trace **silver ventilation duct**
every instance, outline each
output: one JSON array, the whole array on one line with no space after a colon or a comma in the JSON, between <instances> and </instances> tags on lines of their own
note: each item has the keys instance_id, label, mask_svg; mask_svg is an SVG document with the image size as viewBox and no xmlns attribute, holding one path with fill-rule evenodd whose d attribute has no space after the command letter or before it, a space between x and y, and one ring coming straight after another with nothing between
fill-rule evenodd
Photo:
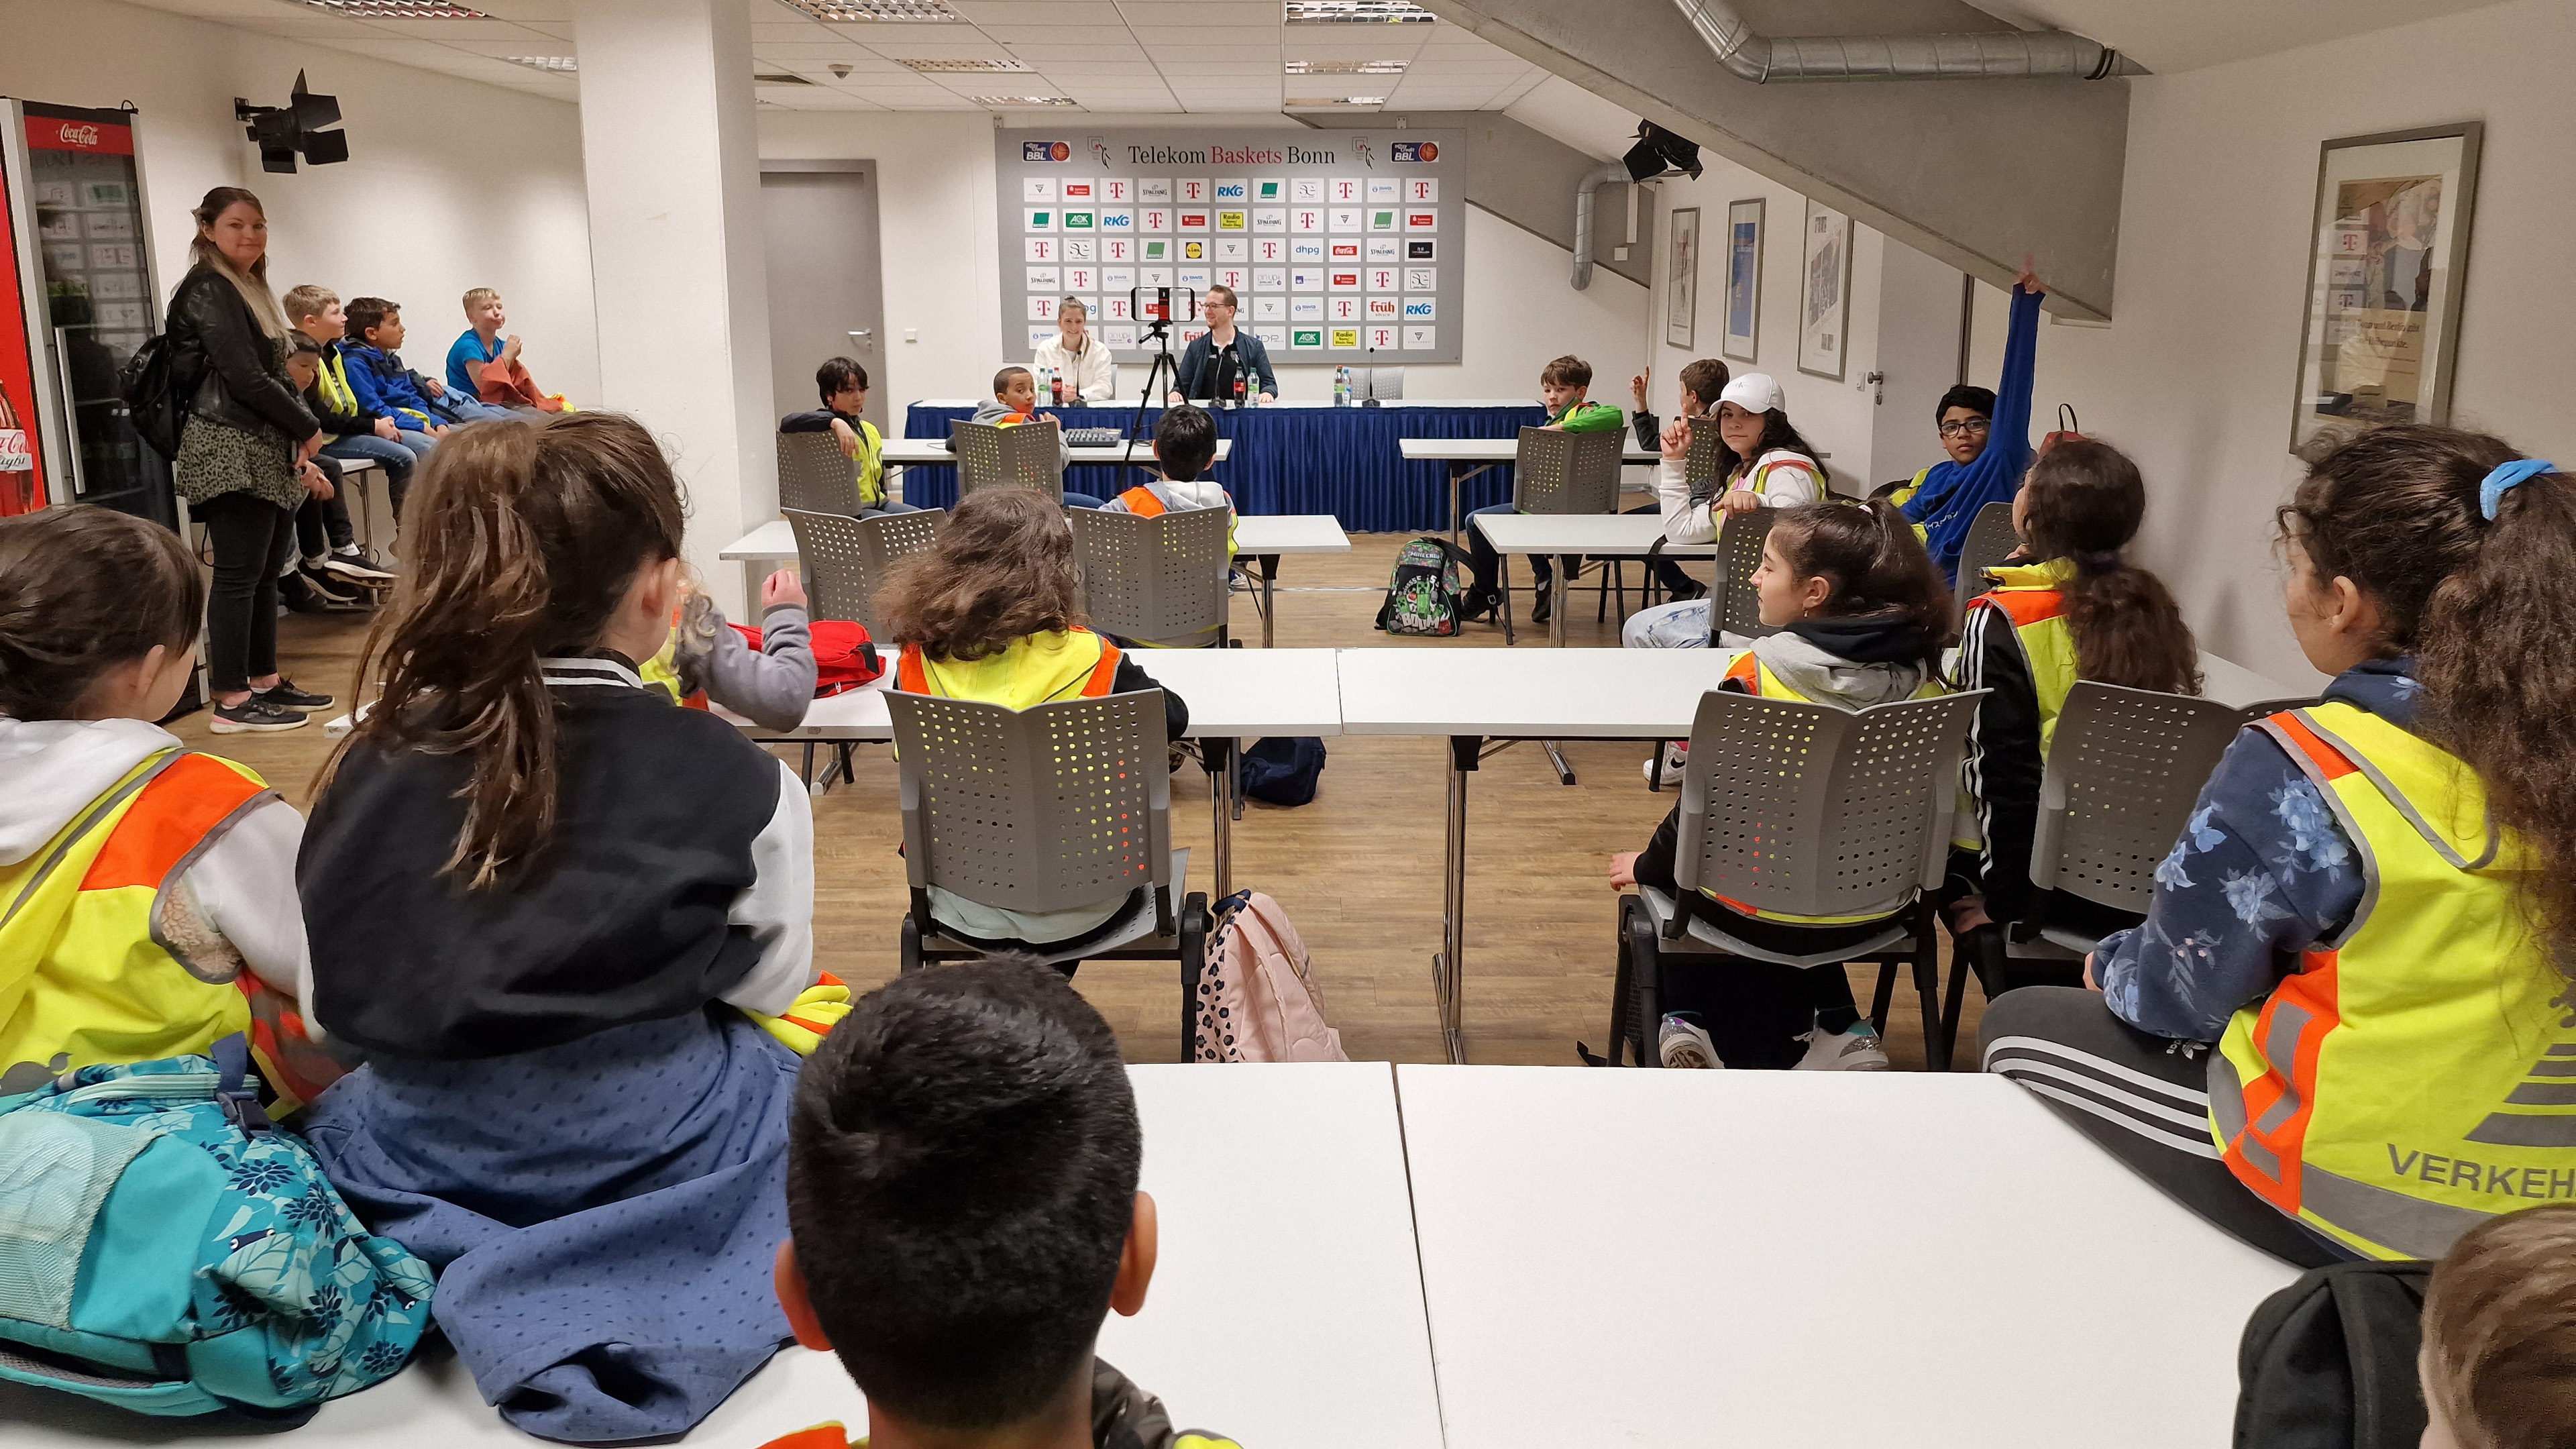
<instances>
[{"instance_id":1,"label":"silver ventilation duct","mask_svg":"<svg viewBox=\"0 0 2576 1449\"><path fill-rule=\"evenodd\" d=\"M1614 162L1602 165L1578 178L1575 196L1575 228L1571 285L1576 290L1587 289L1593 270L1593 251L1595 200L1597 188L1606 184L1634 184L1626 164Z\"/></svg>"},{"instance_id":2,"label":"silver ventilation duct","mask_svg":"<svg viewBox=\"0 0 2576 1449\"><path fill-rule=\"evenodd\" d=\"M2006 31L1884 36L1762 37L1727 0L1675 0L1676 5L1730 73L1757 84L1778 81L1923 80L2001 78L2068 78L2092 80L2144 72L2108 46L2063 31Z\"/></svg>"}]
</instances>

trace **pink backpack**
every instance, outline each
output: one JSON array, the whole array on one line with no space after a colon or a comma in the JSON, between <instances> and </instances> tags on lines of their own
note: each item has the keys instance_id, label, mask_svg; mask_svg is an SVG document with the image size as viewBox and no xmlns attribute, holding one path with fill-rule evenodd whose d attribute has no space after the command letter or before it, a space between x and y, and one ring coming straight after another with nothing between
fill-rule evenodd
<instances>
[{"instance_id":1,"label":"pink backpack","mask_svg":"<svg viewBox=\"0 0 2576 1449\"><path fill-rule=\"evenodd\" d=\"M1327 1023L1308 954L1279 904L1264 893L1245 891L1219 904L1219 921L1198 988L1199 1062L1348 1061L1336 1030Z\"/></svg>"}]
</instances>

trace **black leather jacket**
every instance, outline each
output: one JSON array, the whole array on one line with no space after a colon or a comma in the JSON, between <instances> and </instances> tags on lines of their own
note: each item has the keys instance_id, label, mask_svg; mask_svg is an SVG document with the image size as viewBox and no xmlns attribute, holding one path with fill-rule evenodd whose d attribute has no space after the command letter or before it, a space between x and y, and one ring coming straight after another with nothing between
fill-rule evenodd
<instances>
[{"instance_id":1,"label":"black leather jacket","mask_svg":"<svg viewBox=\"0 0 2576 1449\"><path fill-rule=\"evenodd\" d=\"M247 431L271 430L298 444L317 430L317 422L298 397L280 362L277 342L262 332L249 306L229 280L208 266L197 266L182 279L171 300L166 327L178 375L198 377L190 408L191 415Z\"/></svg>"}]
</instances>

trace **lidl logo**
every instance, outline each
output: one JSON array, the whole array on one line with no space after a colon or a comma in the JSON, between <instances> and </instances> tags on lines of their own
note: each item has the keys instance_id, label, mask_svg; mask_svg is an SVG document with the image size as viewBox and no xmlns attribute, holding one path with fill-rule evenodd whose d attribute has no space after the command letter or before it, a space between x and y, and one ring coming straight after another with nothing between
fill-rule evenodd
<instances>
[{"instance_id":1,"label":"lidl logo","mask_svg":"<svg viewBox=\"0 0 2576 1449\"><path fill-rule=\"evenodd\" d=\"M1399 141L1392 144L1392 159L1399 163L1429 163L1437 160L1440 151L1436 142ZM1060 155L1055 159L1064 159Z\"/></svg>"},{"instance_id":2,"label":"lidl logo","mask_svg":"<svg viewBox=\"0 0 2576 1449\"><path fill-rule=\"evenodd\" d=\"M1071 153L1070 145L1064 142L1024 141L1023 146L1023 162L1063 162L1069 160Z\"/></svg>"}]
</instances>

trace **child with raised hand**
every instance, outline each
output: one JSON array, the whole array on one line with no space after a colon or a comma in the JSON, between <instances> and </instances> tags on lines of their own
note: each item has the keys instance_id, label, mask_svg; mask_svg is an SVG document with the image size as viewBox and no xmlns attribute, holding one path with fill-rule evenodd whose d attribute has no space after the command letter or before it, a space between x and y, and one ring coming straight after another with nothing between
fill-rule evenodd
<instances>
[{"instance_id":1,"label":"child with raised hand","mask_svg":"<svg viewBox=\"0 0 2576 1449\"><path fill-rule=\"evenodd\" d=\"M786 732L800 725L814 698L818 672L807 613L808 598L795 572L776 570L763 582L761 640L756 649L732 626L692 572L683 569L683 597L662 650L638 666L645 683L679 704L717 704L773 732Z\"/></svg>"},{"instance_id":2,"label":"child with raised hand","mask_svg":"<svg viewBox=\"0 0 2576 1449\"><path fill-rule=\"evenodd\" d=\"M1720 687L1761 697L1810 701L1850 711L1943 692L1937 665L1951 637L1951 599L1910 527L1890 505L1807 504L1784 508L1767 537L1754 582L1763 621L1782 632L1761 637L1730 666ZM1731 960L1719 966L1667 965L1659 1050L1665 1066L1878 1070L1889 1065L1872 1026L1860 1016L1841 965L1805 969ZM1610 880L1613 890L1642 886L1673 895L1680 817L1678 802L1644 851L1614 856ZM1711 897L1703 907L1725 917L1728 931L1749 944L1805 954L1825 944L1815 923L1774 920ZM1853 928L1857 940L1878 928L1873 921Z\"/></svg>"},{"instance_id":3,"label":"child with raised hand","mask_svg":"<svg viewBox=\"0 0 2576 1449\"><path fill-rule=\"evenodd\" d=\"M75 505L0 521L0 900L10 904L0 919L0 1097L35 1090L67 1070L201 1053L231 1034L276 1031L306 994L306 939L294 871L304 820L246 766L187 749L157 724L177 704L192 674L206 591L200 569L173 532L122 513ZM284 1092L293 1085L263 1050L263 1075Z\"/></svg>"},{"instance_id":4,"label":"child with raised hand","mask_svg":"<svg viewBox=\"0 0 2576 1449\"><path fill-rule=\"evenodd\" d=\"M1667 539L1686 544L1715 541L1726 516L1765 507L1786 507L1823 501L1825 469L1815 450L1788 420L1785 394L1770 375L1755 373L1732 379L1719 391L1714 412L1722 442L1735 459L1720 490L1694 502L1682 472L1689 445L1687 426L1666 435L1660 492L1664 494ZM1655 606L1633 614L1622 628L1623 646L1634 648L1705 648L1712 602L1704 597Z\"/></svg>"},{"instance_id":5,"label":"child with raised hand","mask_svg":"<svg viewBox=\"0 0 2576 1449\"><path fill-rule=\"evenodd\" d=\"M1587 395L1593 372L1589 362L1568 354L1546 363L1540 378L1540 399L1548 414L1543 428L1579 433L1617 430L1624 424L1617 406L1588 402ZM1489 618L1501 605L1497 586L1499 555L1488 540L1470 524L1468 530L1471 582L1461 604L1460 617L1470 619ZM1548 623L1552 613L1553 565L1545 556L1531 555L1530 562L1537 595L1531 614L1532 623ZM1516 508L1508 501L1469 514L1511 514Z\"/></svg>"},{"instance_id":6,"label":"child with raised hand","mask_svg":"<svg viewBox=\"0 0 2576 1449\"><path fill-rule=\"evenodd\" d=\"M2576 1108L2564 1101L2555 1064L2576 1059L2566 963L2576 934L2576 711L2576 479L2487 435L2408 424L2327 443L2281 513L2288 620L2310 664L2333 677L2320 704L2271 715L2229 746L2161 867L2145 924L2103 938L2085 973L2100 990L2029 986L1994 1001L1981 1024L1986 1069L2034 1082L2051 1109L2220 1229L2304 1267L2355 1257L2438 1259L2465 1230L2513 1203L2505 1187L2576 1178Z\"/></svg>"},{"instance_id":7,"label":"child with raised hand","mask_svg":"<svg viewBox=\"0 0 2576 1449\"><path fill-rule=\"evenodd\" d=\"M744 1012L780 1015L811 982L812 847L808 795L793 773L708 712L678 709L644 687L635 666L662 646L679 600L683 506L672 470L645 428L624 416L590 412L536 422L513 416L458 429L431 455L411 500L413 557L394 610L377 626L360 674L382 658L383 695L339 749L319 786L300 874L313 959L310 1011L328 1031L370 1053L318 1106L308 1135L335 1183L370 1224L442 1270L438 1319L486 1399L521 1429L563 1441L633 1440L685 1433L789 1336L762 1287L767 1260L783 1233L784 1128L798 1059Z\"/></svg>"},{"instance_id":8,"label":"child with raised hand","mask_svg":"<svg viewBox=\"0 0 2576 1449\"><path fill-rule=\"evenodd\" d=\"M2013 504L2021 560L1986 570L1994 585L1966 610L1958 669L1961 689L1990 691L1980 705L1963 778L1975 809L1981 844L1957 851L1951 869L1951 923L1972 951L1990 991L2002 989L2000 923L2024 920L2032 905L2029 866L2042 774L2058 716L2078 679L2168 693L2200 692L2197 644L2175 601L2156 575L2126 561L2124 551L2141 525L2146 499L2142 476L2127 455L2096 439L2063 441L2035 461ZM2089 922L2106 931L2127 923L2079 900L2053 901L2051 917L2079 930Z\"/></svg>"},{"instance_id":9,"label":"child with raised hand","mask_svg":"<svg viewBox=\"0 0 2576 1449\"><path fill-rule=\"evenodd\" d=\"M1022 710L1042 702L1161 689L1132 656L1083 625L1070 524L1052 501L1030 489L993 489L961 501L932 549L897 561L879 591L876 604L899 651L895 687L912 693L984 701ZM1032 914L983 905L934 887L929 891L933 916L942 931L975 945L1052 953L1080 946L1115 925L1132 901L1122 897L1079 908ZM1164 689L1168 737L1177 741L1187 730L1188 708L1179 695Z\"/></svg>"},{"instance_id":10,"label":"child with raised hand","mask_svg":"<svg viewBox=\"0 0 2576 1449\"><path fill-rule=\"evenodd\" d=\"M902 976L862 998L815 1052L797 1085L787 1192L792 1238L777 1250L775 1288L802 1345L836 1354L867 1400L868 1434L858 1444L976 1449L1232 1449L1232 1440L1175 1429L1163 1404L1093 1354L1106 1314L1142 1310L1157 1261L1157 1206L1138 1186L1143 1141L1131 1089L1110 1027L1059 975L1024 956L1004 955ZM843 1425L831 1422L771 1441L767 1449L849 1449Z\"/></svg>"},{"instance_id":11,"label":"child with raised hand","mask_svg":"<svg viewBox=\"0 0 2576 1449\"><path fill-rule=\"evenodd\" d=\"M2037 327L2045 285L2032 273L2032 259L2026 256L2011 299L2003 370L1996 391L1953 387L1942 399L1935 418L1947 458L1924 469L1898 491L1903 512L1924 534L1929 552L1945 578L1954 581L1959 558L1973 520L1986 504L2012 498L2032 455L2028 435L2034 385Z\"/></svg>"}]
</instances>

